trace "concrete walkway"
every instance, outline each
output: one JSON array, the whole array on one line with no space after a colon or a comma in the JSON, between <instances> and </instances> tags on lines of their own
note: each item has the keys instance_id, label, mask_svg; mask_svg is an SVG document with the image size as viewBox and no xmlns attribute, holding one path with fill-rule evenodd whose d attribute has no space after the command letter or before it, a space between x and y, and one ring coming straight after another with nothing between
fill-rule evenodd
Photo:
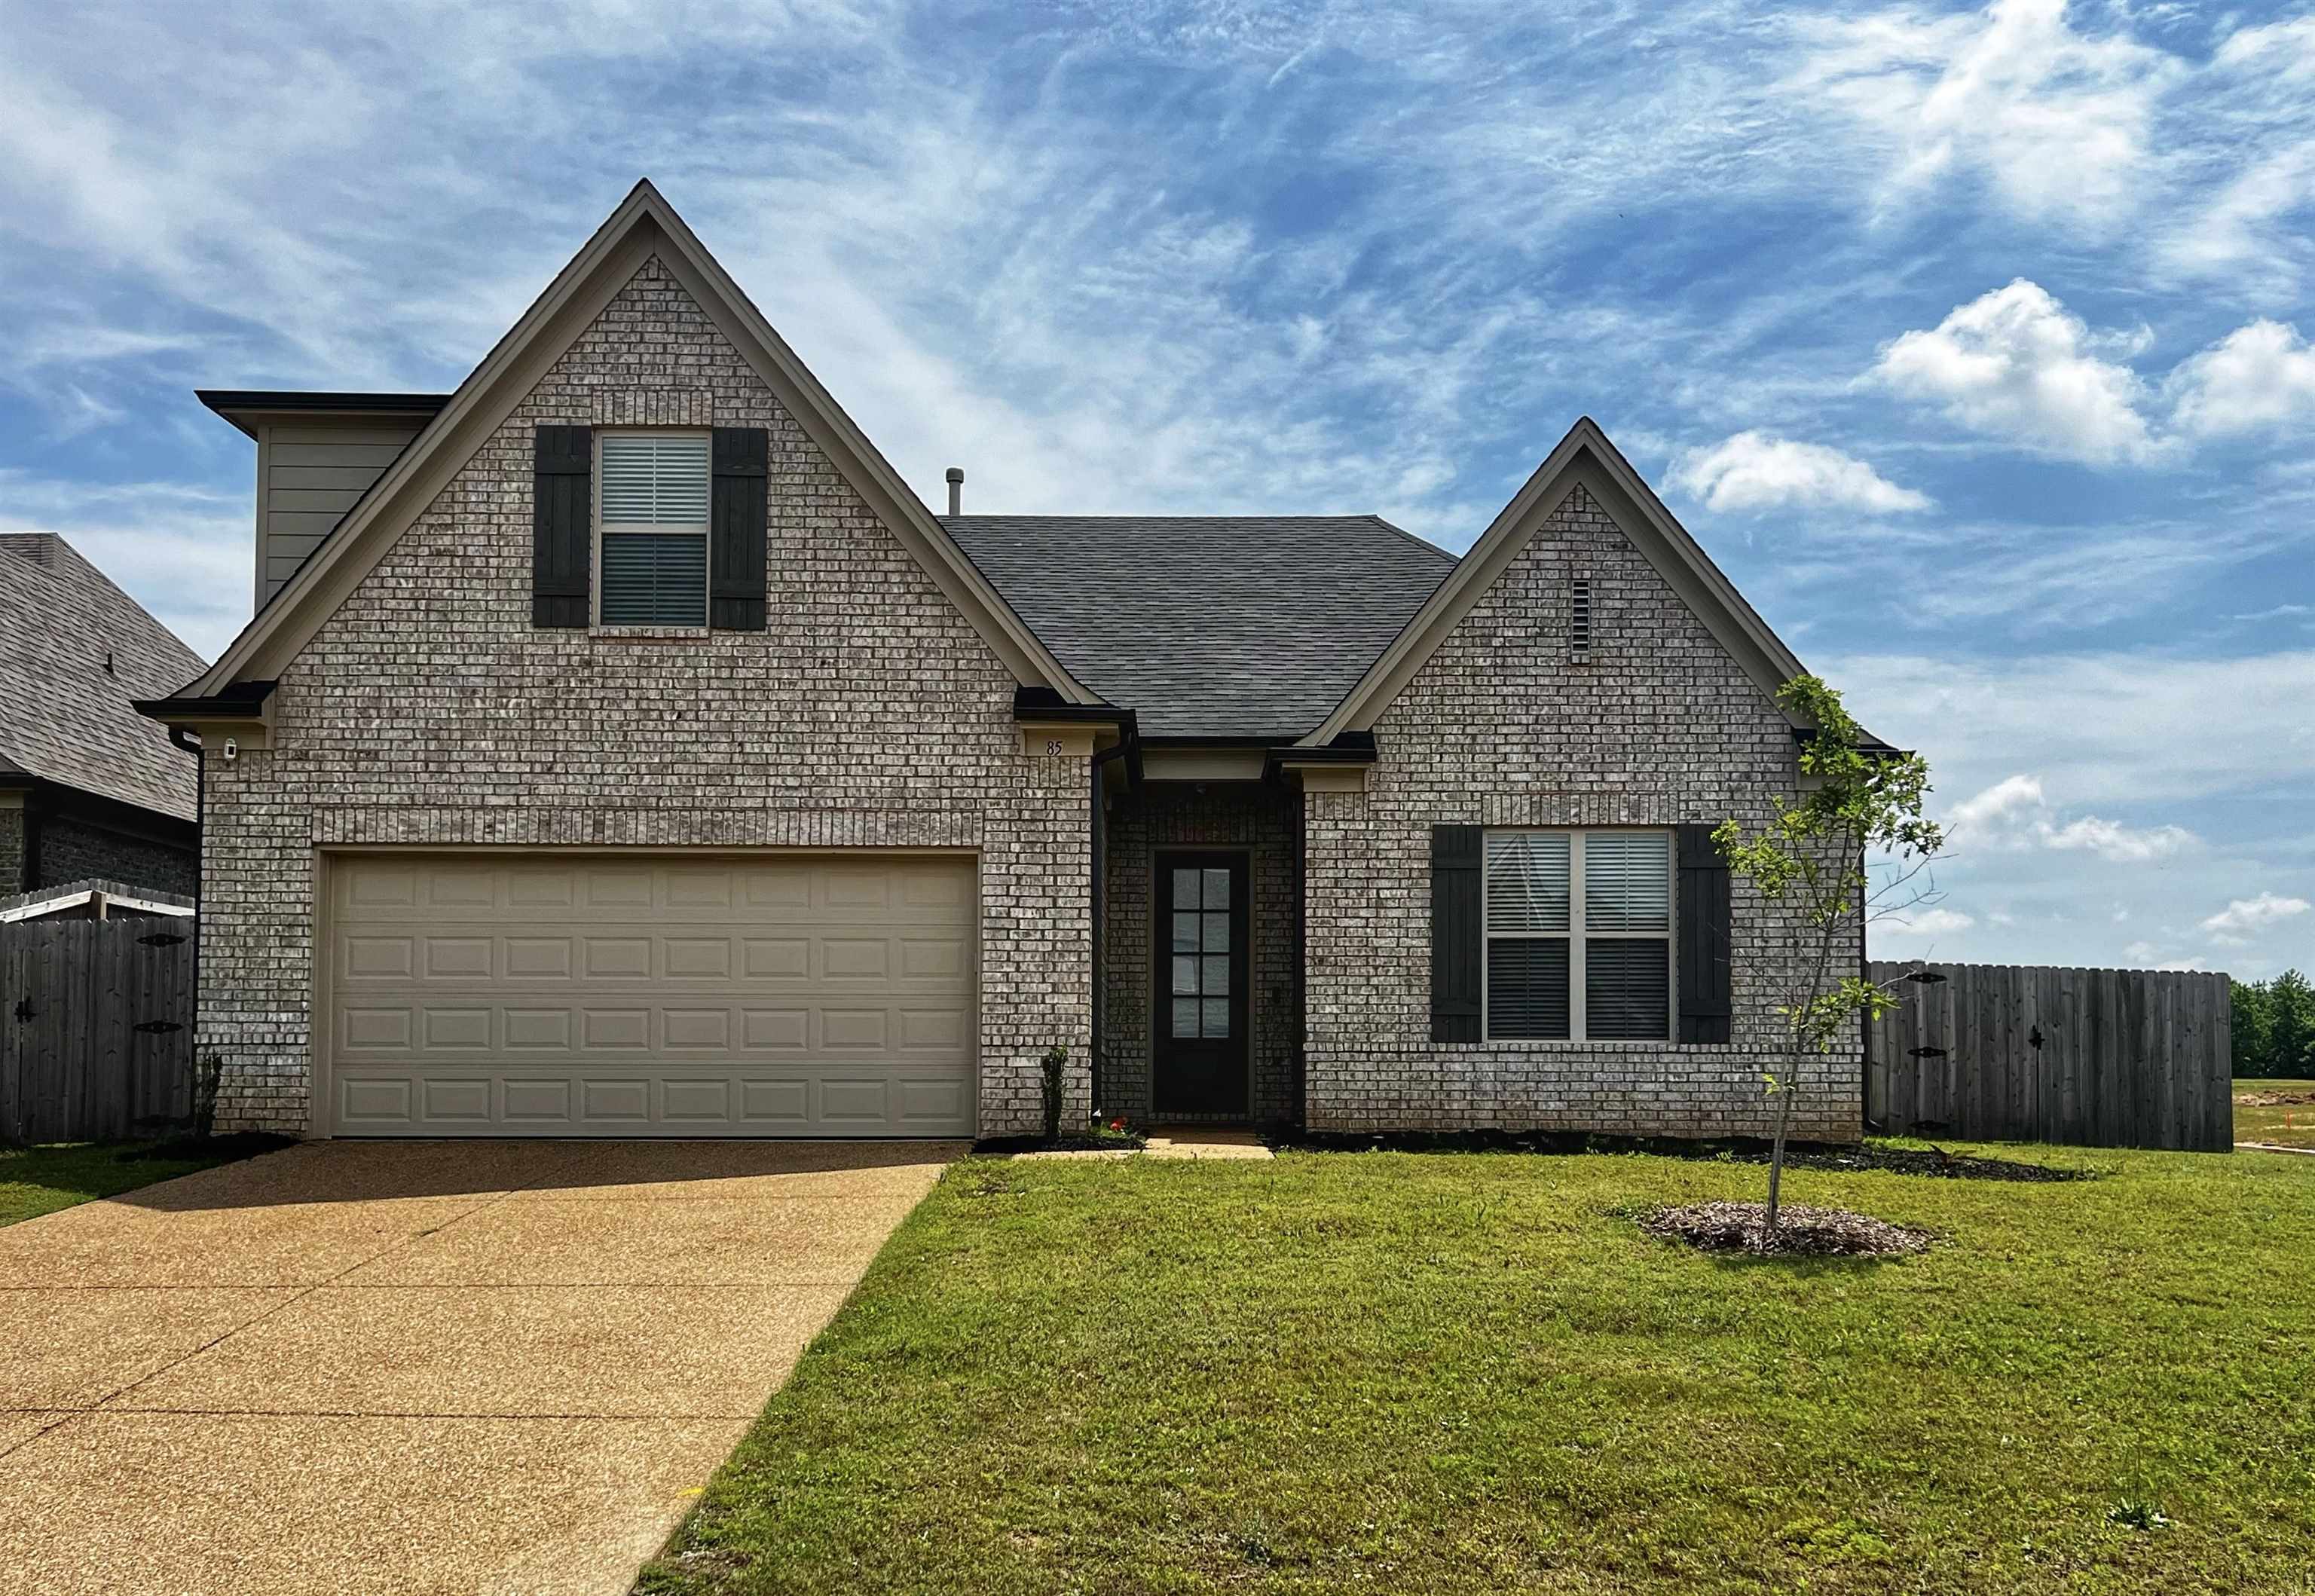
<instances>
[{"instance_id":1,"label":"concrete walkway","mask_svg":"<svg viewBox=\"0 0 2315 1596\"><path fill-rule=\"evenodd\" d=\"M0 1592L623 1592L897 1225L963 1148L958 1144L344 1142L298 1147L0 1229Z\"/></svg>"}]
</instances>

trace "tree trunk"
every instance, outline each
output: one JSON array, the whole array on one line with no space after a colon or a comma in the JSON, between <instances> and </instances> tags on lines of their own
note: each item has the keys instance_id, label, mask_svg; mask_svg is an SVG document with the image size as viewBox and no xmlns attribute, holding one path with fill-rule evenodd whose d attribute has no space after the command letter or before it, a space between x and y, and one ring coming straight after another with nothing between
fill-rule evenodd
<instances>
[{"instance_id":1,"label":"tree trunk","mask_svg":"<svg viewBox=\"0 0 2315 1596\"><path fill-rule=\"evenodd\" d=\"M1789 1062L1784 1081L1780 1085L1772 1142L1772 1154L1767 1201L1766 1230L1774 1235L1779 1226L1781 1177L1786 1157L1791 1101L1797 1086L1800 1060L1797 1053Z\"/></svg>"}]
</instances>

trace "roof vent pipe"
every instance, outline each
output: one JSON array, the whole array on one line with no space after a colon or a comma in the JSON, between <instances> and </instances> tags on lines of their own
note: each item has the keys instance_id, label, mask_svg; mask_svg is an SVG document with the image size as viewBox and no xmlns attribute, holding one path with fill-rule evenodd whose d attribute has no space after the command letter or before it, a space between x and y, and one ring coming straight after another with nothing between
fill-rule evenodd
<instances>
[{"instance_id":1,"label":"roof vent pipe","mask_svg":"<svg viewBox=\"0 0 2315 1596\"><path fill-rule=\"evenodd\" d=\"M965 474L962 468L958 466L949 466L945 472L948 501L947 513L950 517L961 516L962 490Z\"/></svg>"}]
</instances>

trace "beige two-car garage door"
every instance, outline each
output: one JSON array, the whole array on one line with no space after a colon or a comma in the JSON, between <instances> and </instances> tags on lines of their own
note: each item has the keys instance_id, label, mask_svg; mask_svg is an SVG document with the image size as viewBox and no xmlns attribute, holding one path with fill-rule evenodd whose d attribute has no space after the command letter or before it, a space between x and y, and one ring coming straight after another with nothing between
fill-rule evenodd
<instances>
[{"instance_id":1,"label":"beige two-car garage door","mask_svg":"<svg viewBox=\"0 0 2315 1596\"><path fill-rule=\"evenodd\" d=\"M332 856L328 867L328 1086L333 1131L342 1135L789 1136L969 1136L973 1130L975 883L970 858L872 853L814 856L469 854Z\"/></svg>"}]
</instances>

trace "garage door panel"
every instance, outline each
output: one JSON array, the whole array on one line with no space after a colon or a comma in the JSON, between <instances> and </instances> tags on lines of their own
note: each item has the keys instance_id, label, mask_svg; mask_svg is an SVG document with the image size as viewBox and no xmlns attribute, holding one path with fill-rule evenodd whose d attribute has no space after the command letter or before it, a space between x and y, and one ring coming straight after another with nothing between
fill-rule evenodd
<instances>
[{"instance_id":1,"label":"garage door panel","mask_svg":"<svg viewBox=\"0 0 2315 1596\"><path fill-rule=\"evenodd\" d=\"M590 981L616 980L647 980L653 976L652 939L647 935L596 935L581 938L581 967L583 978Z\"/></svg>"},{"instance_id":2,"label":"garage door panel","mask_svg":"<svg viewBox=\"0 0 2315 1596\"><path fill-rule=\"evenodd\" d=\"M741 1010L741 1045L747 1051L803 1051L810 1048L811 1010L801 1008L769 1009L750 1007Z\"/></svg>"},{"instance_id":3,"label":"garage door panel","mask_svg":"<svg viewBox=\"0 0 2315 1596\"><path fill-rule=\"evenodd\" d=\"M636 866L592 865L578 867L584 904L590 909L650 908L654 904L653 876L650 868Z\"/></svg>"},{"instance_id":4,"label":"garage door panel","mask_svg":"<svg viewBox=\"0 0 2315 1596\"><path fill-rule=\"evenodd\" d=\"M477 854L428 859L348 857L332 864L333 1095L337 1130L349 1134L564 1134L568 1135L970 1134L973 1127L973 890L970 860L868 855L641 863Z\"/></svg>"},{"instance_id":5,"label":"garage door panel","mask_svg":"<svg viewBox=\"0 0 2315 1596\"><path fill-rule=\"evenodd\" d=\"M843 935L825 937L820 943L820 974L824 980L847 981L881 980L891 972L891 948L887 939Z\"/></svg>"},{"instance_id":6,"label":"garage door panel","mask_svg":"<svg viewBox=\"0 0 2315 1596\"><path fill-rule=\"evenodd\" d=\"M430 1006L421 1011L422 1048L430 1055L446 1052L486 1053L493 1050L492 1024L495 1010L486 1007L475 1008Z\"/></svg>"},{"instance_id":7,"label":"garage door panel","mask_svg":"<svg viewBox=\"0 0 2315 1596\"><path fill-rule=\"evenodd\" d=\"M661 1032L663 1046L669 1050L709 1050L723 1053L731 1048L732 1012L724 1008L668 1008L661 1011Z\"/></svg>"},{"instance_id":8,"label":"garage door panel","mask_svg":"<svg viewBox=\"0 0 2315 1596\"><path fill-rule=\"evenodd\" d=\"M440 1073L421 1077L418 1095L425 1118L434 1122L485 1125L492 1122L493 1082L488 1075Z\"/></svg>"},{"instance_id":9,"label":"garage door panel","mask_svg":"<svg viewBox=\"0 0 2315 1596\"><path fill-rule=\"evenodd\" d=\"M647 1077L607 1076L580 1080L582 1120L593 1124L639 1126L650 1124L651 1083Z\"/></svg>"},{"instance_id":10,"label":"garage door panel","mask_svg":"<svg viewBox=\"0 0 2315 1596\"><path fill-rule=\"evenodd\" d=\"M572 939L567 935L508 935L502 940L503 953L501 967L510 980L569 980L576 972L576 960Z\"/></svg>"},{"instance_id":11,"label":"garage door panel","mask_svg":"<svg viewBox=\"0 0 2315 1596\"><path fill-rule=\"evenodd\" d=\"M803 1131L812 1128L811 1103L812 1081L807 1077L769 1078L742 1077L739 1082L738 1119L742 1125L760 1132Z\"/></svg>"},{"instance_id":12,"label":"garage door panel","mask_svg":"<svg viewBox=\"0 0 2315 1596\"><path fill-rule=\"evenodd\" d=\"M567 1078L512 1077L503 1081L505 1119L513 1124L565 1126L572 1122L573 1084Z\"/></svg>"}]
</instances>

